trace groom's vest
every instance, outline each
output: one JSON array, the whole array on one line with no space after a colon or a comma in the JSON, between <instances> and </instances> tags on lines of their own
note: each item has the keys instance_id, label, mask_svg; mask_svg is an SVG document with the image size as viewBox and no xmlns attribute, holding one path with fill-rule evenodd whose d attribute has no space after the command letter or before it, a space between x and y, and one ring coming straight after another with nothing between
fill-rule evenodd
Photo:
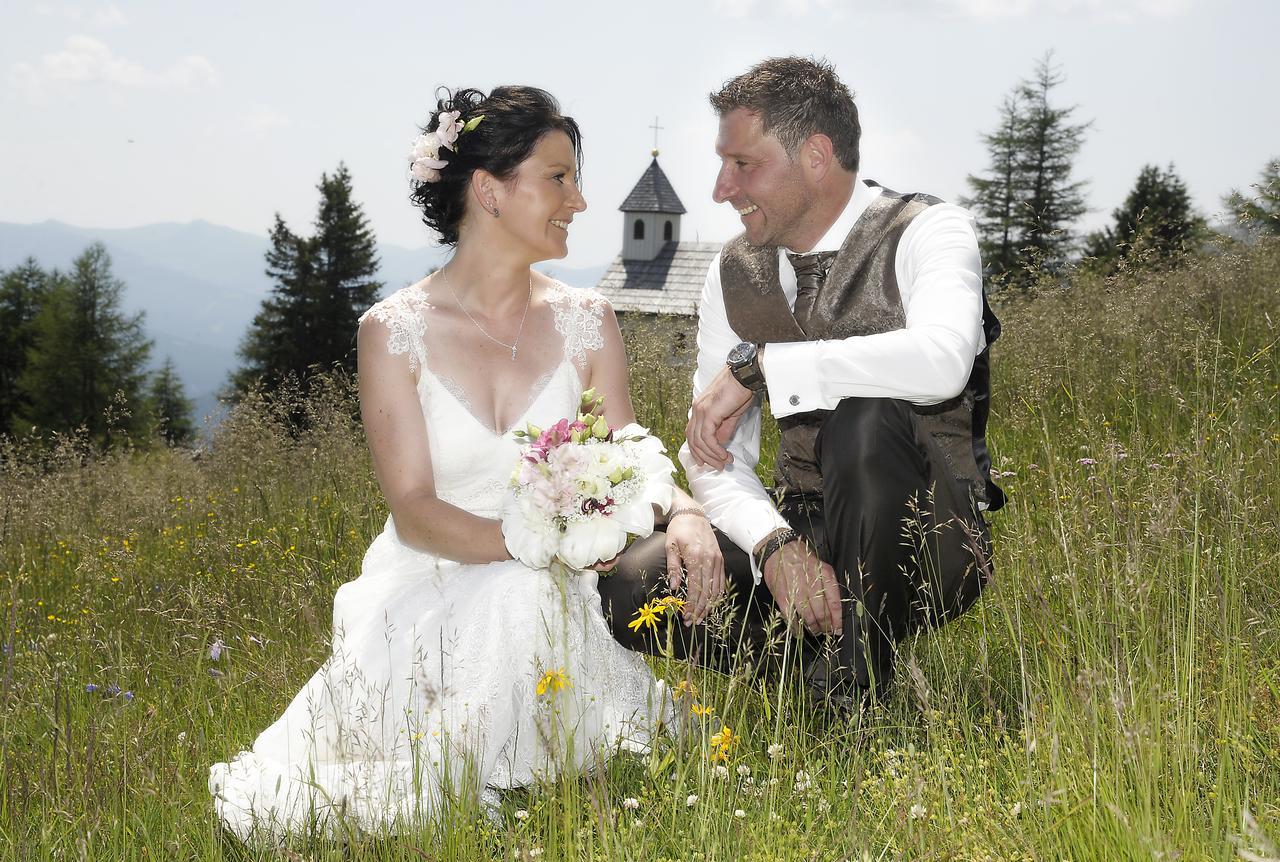
<instances>
[{"instance_id":1,"label":"groom's vest","mask_svg":"<svg viewBox=\"0 0 1280 862\"><path fill-rule=\"evenodd\" d=\"M778 247L752 247L741 235L723 246L720 273L727 318L734 332L745 341L760 343L833 340L880 333L905 328L905 315L897 283L895 262L898 245L911 220L940 199L921 194L900 194L884 188L857 221L836 256L803 327L792 314L779 279ZM988 347L977 356L963 392L938 405L912 405L919 431L937 444L932 449L952 478L970 488L975 499L994 510L1004 504L1004 495L989 479L990 460L984 436L989 408L989 346L999 335L999 323L983 296L983 325ZM815 442L822 423L830 411L819 410L779 418L781 441L776 462L775 484L781 491L820 496L823 483L815 456ZM935 479L941 479L935 462Z\"/></svg>"}]
</instances>

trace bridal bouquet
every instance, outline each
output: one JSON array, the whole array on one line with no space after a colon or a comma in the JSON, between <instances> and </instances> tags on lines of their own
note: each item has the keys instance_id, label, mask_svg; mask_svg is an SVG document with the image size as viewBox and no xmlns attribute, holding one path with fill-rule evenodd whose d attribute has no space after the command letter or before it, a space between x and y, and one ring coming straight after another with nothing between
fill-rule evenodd
<instances>
[{"instance_id":1,"label":"bridal bouquet","mask_svg":"<svg viewBox=\"0 0 1280 862\"><path fill-rule=\"evenodd\" d=\"M563 419L545 430L532 425L514 434L525 442L501 513L504 539L511 554L530 567L581 570L603 560L610 560L624 549L630 536L645 537L654 529L654 504L665 512L671 505L674 468L661 442L635 423L616 430L609 427L602 414L603 400L591 389L584 392L576 420Z\"/></svg>"}]
</instances>

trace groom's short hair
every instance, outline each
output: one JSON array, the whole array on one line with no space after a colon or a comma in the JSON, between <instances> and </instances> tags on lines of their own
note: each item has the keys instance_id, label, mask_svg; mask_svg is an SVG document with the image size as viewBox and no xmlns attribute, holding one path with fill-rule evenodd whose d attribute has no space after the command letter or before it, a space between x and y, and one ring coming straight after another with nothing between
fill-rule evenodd
<instances>
[{"instance_id":1,"label":"groom's short hair","mask_svg":"<svg viewBox=\"0 0 1280 862\"><path fill-rule=\"evenodd\" d=\"M804 140L814 133L824 134L832 140L834 153L840 165L855 174L859 164L860 123L852 92L841 82L830 64L822 60L798 57L768 58L725 83L719 91L710 94L710 102L721 117L739 108L758 114L765 133L772 133L793 158Z\"/></svg>"}]
</instances>

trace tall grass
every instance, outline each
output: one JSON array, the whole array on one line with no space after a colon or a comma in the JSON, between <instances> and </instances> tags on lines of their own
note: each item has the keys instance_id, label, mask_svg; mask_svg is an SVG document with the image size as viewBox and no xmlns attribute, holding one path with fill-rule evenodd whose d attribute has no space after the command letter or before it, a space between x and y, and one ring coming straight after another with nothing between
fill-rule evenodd
<instances>
[{"instance_id":1,"label":"tall grass","mask_svg":"<svg viewBox=\"0 0 1280 862\"><path fill-rule=\"evenodd\" d=\"M997 571L987 595L966 618L903 644L890 703L851 721L814 710L783 686L654 663L674 683L684 680L711 714L646 758L618 758L591 774L505 795L501 824L462 811L396 840L301 841L282 849L243 848L219 834L205 787L208 766L252 742L324 658L333 590L358 573L361 555L386 518L345 384L336 381L307 401L308 431L289 431L296 405L250 398L199 456L164 450L96 455L70 440L53 452L9 444L0 460L0 642L0 857L19 859L1035 859L1229 859L1280 855L1267 836L1280 836L1280 486L1280 248L1273 244L1190 261L1174 271L1131 271L1111 280L1088 277L1001 301L1006 333L995 347L994 461L1011 503L993 518ZM672 351L659 332L634 339L633 390L640 419L676 445L687 405L688 352ZM710 737L726 723L739 739L724 762L711 759Z\"/></svg>"}]
</instances>

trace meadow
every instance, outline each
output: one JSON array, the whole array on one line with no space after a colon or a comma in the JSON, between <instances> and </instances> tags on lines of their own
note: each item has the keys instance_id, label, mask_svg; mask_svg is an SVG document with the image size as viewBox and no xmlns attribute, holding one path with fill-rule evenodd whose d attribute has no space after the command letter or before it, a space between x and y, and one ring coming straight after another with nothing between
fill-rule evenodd
<instances>
[{"instance_id":1,"label":"meadow","mask_svg":"<svg viewBox=\"0 0 1280 862\"><path fill-rule=\"evenodd\" d=\"M644 757L621 756L589 774L505 794L499 823L461 799L439 820L400 838L301 839L280 848L244 848L220 833L206 788L208 766L247 746L326 657L332 593L358 573L362 554L387 517L353 411L351 383L333 380L304 401L249 399L199 455L161 448L100 454L72 439L51 450L18 441L0 451L0 855L4 859L560 860L1257 860L1280 856L1280 243L1220 249L1170 269L1135 267L1111 279L1085 273L998 301L1006 332L993 351L995 401L989 440L1009 505L992 516L996 572L985 596L965 618L902 644L889 703L850 719L814 710L783 681L722 676L658 660L653 666L700 705L690 731ZM633 335L633 393L640 419L677 444L688 399L687 373L658 330ZM299 409L309 430L289 431Z\"/></svg>"}]
</instances>

